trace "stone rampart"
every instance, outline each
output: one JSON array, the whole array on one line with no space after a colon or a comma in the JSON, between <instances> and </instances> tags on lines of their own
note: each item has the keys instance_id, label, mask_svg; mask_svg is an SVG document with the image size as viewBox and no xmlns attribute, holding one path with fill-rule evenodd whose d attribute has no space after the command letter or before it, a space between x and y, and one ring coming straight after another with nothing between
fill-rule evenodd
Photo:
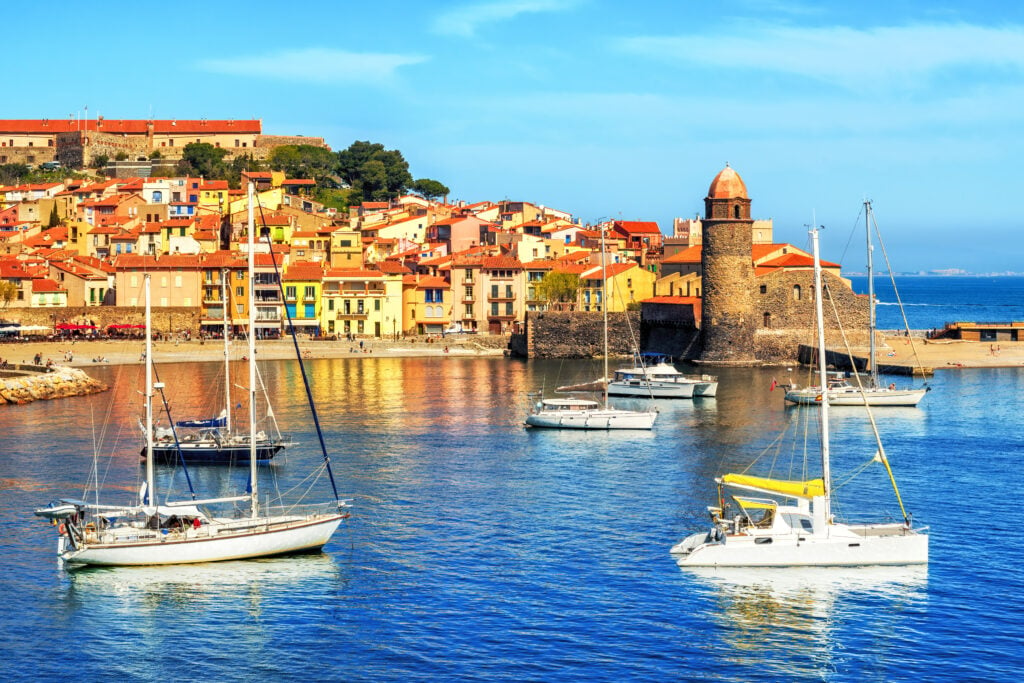
<instances>
[{"instance_id":1,"label":"stone rampart","mask_svg":"<svg viewBox=\"0 0 1024 683\"><path fill-rule=\"evenodd\" d=\"M531 358L595 358L603 356L603 314L594 312L553 312L531 313L527 320L527 355ZM639 343L640 317L638 312L631 311L626 313L608 313L609 356L631 356Z\"/></svg>"}]
</instances>

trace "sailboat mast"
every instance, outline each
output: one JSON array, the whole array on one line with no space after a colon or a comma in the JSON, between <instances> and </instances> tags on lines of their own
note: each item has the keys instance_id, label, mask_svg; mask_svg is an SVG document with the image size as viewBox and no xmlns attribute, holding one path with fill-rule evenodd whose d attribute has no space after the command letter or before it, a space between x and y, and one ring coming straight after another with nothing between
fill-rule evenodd
<instances>
[{"instance_id":1,"label":"sailboat mast","mask_svg":"<svg viewBox=\"0 0 1024 683\"><path fill-rule=\"evenodd\" d=\"M254 224L254 184L249 181L248 186L248 289L248 358L249 380L249 423L251 514L253 518L258 517L258 492L256 426L256 401L257 391L255 345L255 298L254 289L255 285Z\"/></svg>"},{"instance_id":2,"label":"sailboat mast","mask_svg":"<svg viewBox=\"0 0 1024 683\"><path fill-rule=\"evenodd\" d=\"M153 503L155 487L155 470L153 448L153 401L154 389L153 376L151 293L151 276L147 272L144 276L144 295L146 330L145 345L146 376L145 383L146 481L146 492L145 499L140 501L140 504Z\"/></svg>"},{"instance_id":3,"label":"sailboat mast","mask_svg":"<svg viewBox=\"0 0 1024 683\"><path fill-rule=\"evenodd\" d=\"M869 350L871 387L879 387L876 359L876 342L875 338L876 322L876 307L873 277L873 247L871 239L870 223L871 217L871 204L870 200L864 200L867 259L867 271L869 306Z\"/></svg>"},{"instance_id":4,"label":"sailboat mast","mask_svg":"<svg viewBox=\"0 0 1024 683\"><path fill-rule=\"evenodd\" d=\"M228 288L229 270L225 267L221 272L221 293L223 305L223 324L222 328L224 361L225 403L226 429L228 434L232 429L231 408L231 389L229 347L229 321L228 316L230 307L228 301Z\"/></svg>"},{"instance_id":5,"label":"sailboat mast","mask_svg":"<svg viewBox=\"0 0 1024 683\"><path fill-rule=\"evenodd\" d=\"M601 225L601 255L602 277L602 294L603 328L604 368L603 372L605 392L604 393L604 403L606 408L608 407L609 385L608 338L608 312L607 289L607 276L605 246L605 226Z\"/></svg>"},{"instance_id":6,"label":"sailboat mast","mask_svg":"<svg viewBox=\"0 0 1024 683\"><path fill-rule=\"evenodd\" d=\"M810 232L812 238L814 265L814 276L815 308L818 337L818 353L821 393L820 407L822 471L825 507L825 519L829 518L831 513L830 498L831 489L830 474L829 411L827 366L825 358L826 349L825 341L823 305L824 294L819 249L818 228L813 226Z\"/></svg>"}]
</instances>

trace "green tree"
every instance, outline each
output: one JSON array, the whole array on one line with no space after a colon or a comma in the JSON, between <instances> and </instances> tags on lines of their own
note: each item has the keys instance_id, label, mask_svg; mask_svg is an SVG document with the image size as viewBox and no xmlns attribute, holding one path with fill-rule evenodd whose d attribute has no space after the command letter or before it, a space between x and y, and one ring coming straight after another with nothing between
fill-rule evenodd
<instances>
[{"instance_id":1,"label":"green tree","mask_svg":"<svg viewBox=\"0 0 1024 683\"><path fill-rule=\"evenodd\" d=\"M12 282L4 280L0 280L0 301L5 309L7 308L12 301L16 298L19 288Z\"/></svg>"},{"instance_id":2,"label":"green tree","mask_svg":"<svg viewBox=\"0 0 1024 683\"><path fill-rule=\"evenodd\" d=\"M57 209L56 203L54 203L51 210L48 223L46 227L49 228L54 227L60 224L60 220Z\"/></svg>"},{"instance_id":3,"label":"green tree","mask_svg":"<svg viewBox=\"0 0 1024 683\"><path fill-rule=\"evenodd\" d=\"M417 179L411 186L412 191L417 194L428 200L436 200L446 196L450 193L450 189L438 181L424 178L425 179Z\"/></svg>"},{"instance_id":4,"label":"green tree","mask_svg":"<svg viewBox=\"0 0 1024 683\"><path fill-rule=\"evenodd\" d=\"M553 271L547 273L537 285L537 293L541 299L545 300L551 310L571 310L575 309L581 282L578 275L561 271Z\"/></svg>"},{"instance_id":5,"label":"green tree","mask_svg":"<svg viewBox=\"0 0 1024 683\"><path fill-rule=\"evenodd\" d=\"M0 184L11 185L20 183L22 179L30 173L29 167L25 164L19 163L9 163L0 165Z\"/></svg>"},{"instance_id":6,"label":"green tree","mask_svg":"<svg viewBox=\"0 0 1024 683\"><path fill-rule=\"evenodd\" d=\"M100 154L93 157L92 162L92 168L101 169L105 167L109 162L109 156L104 154Z\"/></svg>"},{"instance_id":7,"label":"green tree","mask_svg":"<svg viewBox=\"0 0 1024 683\"><path fill-rule=\"evenodd\" d=\"M382 144L365 141L356 141L349 148L338 152L338 170L343 181L353 189L352 203L363 201L387 201L400 195L412 184L412 178L408 170L408 164L398 150L385 150Z\"/></svg>"},{"instance_id":8,"label":"green tree","mask_svg":"<svg viewBox=\"0 0 1024 683\"><path fill-rule=\"evenodd\" d=\"M228 150L217 147L209 143L189 143L184 147L179 169L184 170L186 175L200 176L204 178L222 178L226 176L227 167L224 162L224 157L228 154Z\"/></svg>"},{"instance_id":9,"label":"green tree","mask_svg":"<svg viewBox=\"0 0 1024 683\"><path fill-rule=\"evenodd\" d=\"M328 149L312 145L284 145L274 148L268 161L271 168L282 171L290 178L313 179L320 185L338 174L339 157Z\"/></svg>"}]
</instances>

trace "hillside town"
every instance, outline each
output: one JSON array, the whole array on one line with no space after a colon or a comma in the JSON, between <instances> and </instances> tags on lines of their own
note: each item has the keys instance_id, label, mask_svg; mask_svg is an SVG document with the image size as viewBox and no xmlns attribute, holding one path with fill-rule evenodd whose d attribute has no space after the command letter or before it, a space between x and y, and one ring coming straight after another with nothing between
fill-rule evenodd
<instances>
[{"instance_id":1,"label":"hillside town","mask_svg":"<svg viewBox=\"0 0 1024 683\"><path fill-rule=\"evenodd\" d=\"M267 159L274 147L298 141L326 147L319 138L263 136L260 121L0 121L0 163L23 163L54 171L89 168L97 156L122 158L102 175L0 187L0 283L3 293L0 331L52 334L76 330L100 335L120 331L139 321L128 312L142 305L142 275L152 274L154 309L174 312L174 333L216 337L227 322L235 330L242 330L253 314L259 334L272 339L285 332L289 320L299 333L319 338L396 338L406 335L469 333L504 335L520 331L529 315L546 311L609 312L637 310L648 304L680 310L679 317L700 326L703 267L702 218L676 219L669 235L654 221L624 219L586 222L569 211L523 200L449 201L406 193L385 201L365 201L340 212L314 200L315 179L289 177L282 171L242 171L238 189L218 178L150 176L159 158L171 158L186 143L207 143L234 155L247 154ZM761 282L766 274L811 271L811 255L791 245L774 243L771 220L752 220L744 182L728 165L712 182L707 201L743 199L746 213L733 216L747 226L751 273ZM249 213L246 187L253 186L257 270L253 279L255 311L249 311L246 269ZM839 264L828 263L826 268L838 276Z\"/></svg>"}]
</instances>

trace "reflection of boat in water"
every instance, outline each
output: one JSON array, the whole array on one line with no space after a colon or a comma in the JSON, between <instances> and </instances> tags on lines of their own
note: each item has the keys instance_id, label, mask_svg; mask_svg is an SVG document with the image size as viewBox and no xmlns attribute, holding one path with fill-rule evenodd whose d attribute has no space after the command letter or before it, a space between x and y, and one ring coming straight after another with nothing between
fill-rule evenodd
<instances>
[{"instance_id":1,"label":"reflection of boat in water","mask_svg":"<svg viewBox=\"0 0 1024 683\"><path fill-rule=\"evenodd\" d=\"M718 506L709 507L712 523L710 531L691 534L670 549L680 566L787 567L927 564L928 559L928 538L923 529L914 528L904 507L870 410L866 405L875 435L877 450L872 460L882 463L889 474L903 517L902 521L862 523L843 523L834 518L832 504L833 487L830 470L829 401L819 401L818 406L821 478L808 479L806 464L799 468L799 480L730 473L718 479ZM825 344L822 297L815 297L819 357L824 358ZM821 270L817 230L812 230L815 290L821 291ZM739 492L731 496L738 508L737 514L730 519L726 513L725 487ZM821 384L826 385L826 370L821 366Z\"/></svg>"},{"instance_id":2,"label":"reflection of boat in water","mask_svg":"<svg viewBox=\"0 0 1024 683\"><path fill-rule=\"evenodd\" d=\"M340 571L335 561L328 555L318 553L282 558L266 558L251 560L169 566L155 566L89 567L71 573L72 588L87 590L91 594L104 589L119 592L173 594L192 596L215 594L251 587L266 592L291 590L300 583L328 581L336 578Z\"/></svg>"}]
</instances>

